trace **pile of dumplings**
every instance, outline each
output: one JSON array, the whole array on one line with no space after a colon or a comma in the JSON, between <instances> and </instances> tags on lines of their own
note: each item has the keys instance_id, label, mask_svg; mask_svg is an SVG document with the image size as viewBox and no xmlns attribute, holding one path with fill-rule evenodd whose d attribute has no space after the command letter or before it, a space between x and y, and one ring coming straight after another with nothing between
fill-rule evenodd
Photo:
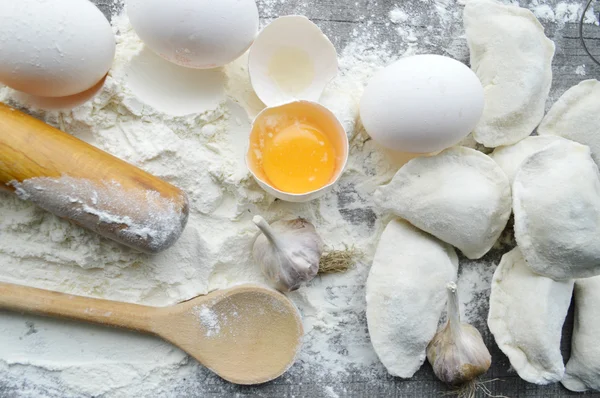
<instances>
[{"instance_id":1,"label":"pile of dumplings","mask_svg":"<svg viewBox=\"0 0 600 398\"><path fill-rule=\"evenodd\" d=\"M445 285L457 278L458 264L455 247L470 259L479 259L492 248L505 228L512 212L517 247L503 256L492 280L488 325L499 347L509 358L512 368L526 381L538 384L561 383L571 391L600 390L600 175L597 164L600 160L600 82L587 80L568 90L544 117L544 109L552 81L551 65L555 47L533 14L526 9L489 0L473 0L467 3L463 15L472 68L484 86L485 106L482 118L472 134L477 142L493 150L489 156L475 149L457 146L432 156L417 157L403 166L388 184L377 189L374 200L377 205L397 217L387 225L379 243L367 283L367 319L372 343L381 361L392 375L409 379L420 368L426 357L426 349L436 332L446 302ZM562 329L573 294L576 304L571 356L565 367L560 348Z\"/></svg>"}]
</instances>

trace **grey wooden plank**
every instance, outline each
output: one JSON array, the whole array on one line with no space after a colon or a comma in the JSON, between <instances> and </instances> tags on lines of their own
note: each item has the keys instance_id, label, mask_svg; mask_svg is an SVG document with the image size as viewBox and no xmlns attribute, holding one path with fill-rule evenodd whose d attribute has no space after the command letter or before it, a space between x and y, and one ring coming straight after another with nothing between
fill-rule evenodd
<instances>
[{"instance_id":1,"label":"grey wooden plank","mask_svg":"<svg viewBox=\"0 0 600 398\"><path fill-rule=\"evenodd\" d=\"M274 381L260 386L235 386L223 381L197 364L193 375L182 380L173 380L172 385L163 386L163 394L171 396L214 398L229 397L250 397L289 398L293 397L328 398L322 387L327 384L341 398L363 398L438 397L448 389L434 377L431 367L427 364L409 381L389 376L380 365L366 372L355 371L334 380L307 370L300 364L296 364L289 373ZM378 34L372 39L387 43L400 54L406 47L389 23L388 12L396 4L411 8L415 17L408 22L418 34L430 36L429 44L420 45L420 50L445 54L445 49L462 31L460 24L452 27L452 35L436 36L437 31L427 32L428 18L437 18L430 13L431 5L420 0L413 0L401 2L392 0L288 0L277 2L258 0L263 22L280 15L303 14L315 21L332 40L338 50L342 50L352 38L352 33L357 29L368 32L370 24L376 24ZM600 68L591 61L580 46L576 24L571 23L561 24L544 22L547 35L555 41L557 49L553 67L554 73L552 90L548 103L548 107L567 89L582 80L600 76ZM491 380L488 385L493 394L514 397L572 397L577 396L600 397L598 393L577 394L567 391L558 384L550 386L537 386L521 380L510 368L510 363L496 345L485 323L487 304L479 309L479 321L475 326L479 328L494 358L493 365L486 378ZM9 385L0 385L0 397L7 398L30 396L77 398L84 396L75 391L61 392L60 386L26 386L16 382ZM586 26L585 35L592 52L600 58L600 27ZM108 17L122 8L122 4L113 0L93 0ZM571 311L564 328L563 354L568 358L573 315ZM481 261L497 264L505 249L492 251ZM586 65L586 76L575 75L575 67ZM362 214L349 214L348 217L363 218L364 222L370 222L369 217ZM521 1L521 5L527 5L535 0ZM461 258L461 264L469 264L465 258ZM359 314L364 323L364 309ZM468 62L465 54L460 61ZM355 294L365 294L360 288Z\"/></svg>"}]
</instances>

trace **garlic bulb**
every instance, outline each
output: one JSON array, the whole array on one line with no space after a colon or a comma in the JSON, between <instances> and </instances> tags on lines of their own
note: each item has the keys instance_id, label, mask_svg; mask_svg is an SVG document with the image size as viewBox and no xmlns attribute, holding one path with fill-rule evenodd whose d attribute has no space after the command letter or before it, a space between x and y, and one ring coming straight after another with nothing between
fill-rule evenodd
<instances>
[{"instance_id":1,"label":"garlic bulb","mask_svg":"<svg viewBox=\"0 0 600 398\"><path fill-rule=\"evenodd\" d=\"M302 283L313 279L318 272L320 259L323 252L323 243L312 224L301 218L289 221L278 221L270 225L260 216L254 216L253 221L262 232L255 241L253 249L253 256L256 262L259 263L265 276L274 284L275 288L283 292L288 292L298 289Z\"/></svg>"},{"instance_id":2,"label":"garlic bulb","mask_svg":"<svg viewBox=\"0 0 600 398\"><path fill-rule=\"evenodd\" d=\"M451 385L459 385L474 379L488 370L491 364L491 356L478 330L469 324L460 322L460 318L457 293L457 286L453 281L447 285L448 297L448 321L444 327L439 330L427 347L427 357L437 377L444 382Z\"/></svg>"}]
</instances>

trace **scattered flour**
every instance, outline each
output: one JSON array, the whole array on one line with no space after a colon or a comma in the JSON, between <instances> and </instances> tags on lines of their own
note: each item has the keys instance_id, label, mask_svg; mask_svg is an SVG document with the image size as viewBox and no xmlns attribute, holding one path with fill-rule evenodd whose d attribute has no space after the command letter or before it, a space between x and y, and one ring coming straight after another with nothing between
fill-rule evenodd
<instances>
[{"instance_id":1,"label":"scattered flour","mask_svg":"<svg viewBox=\"0 0 600 398\"><path fill-rule=\"evenodd\" d=\"M577 66L575 70L575 74L582 76L585 76L586 74L586 67L584 63L583 65Z\"/></svg>"},{"instance_id":2,"label":"scattered flour","mask_svg":"<svg viewBox=\"0 0 600 398\"><path fill-rule=\"evenodd\" d=\"M400 8L396 8L391 11L390 11L389 15L391 22L397 24L402 23L407 21L409 17L408 14L401 9Z\"/></svg>"},{"instance_id":3,"label":"scattered flour","mask_svg":"<svg viewBox=\"0 0 600 398\"><path fill-rule=\"evenodd\" d=\"M325 393L327 398L339 398L340 396L334 391L333 387L329 386L326 386L324 390Z\"/></svg>"},{"instance_id":4,"label":"scattered flour","mask_svg":"<svg viewBox=\"0 0 600 398\"><path fill-rule=\"evenodd\" d=\"M112 18L117 40L116 61L98 97L71 111L28 110L36 116L183 189L189 195L190 215L186 229L173 247L155 256L143 255L73 225L9 193L0 193L0 280L70 293L162 307L241 282L267 283L251 259L251 247L257 231L250 218L257 213L271 220L301 216L312 221L329 247L340 248L348 242L366 254L365 260L346 274L318 277L307 287L289 295L303 313L306 333L304 348L290 373L311 371L322 376L346 374L354 367L367 368L378 363L369 341L364 321L364 288L369 262L383 224L370 199L375 186L390 178L397 168L356 125L359 99L365 84L374 72L395 59L384 43L375 47L367 28L358 27L340 55L340 71L321 99L341 120L352 140L352 160L335 190L321 199L305 204L284 203L269 196L252 180L243 161L250 121L263 107L251 88L246 68L247 55L224 68L225 95L209 90L218 99L215 105L199 99L194 104L209 104L206 111L169 115L173 103L147 96L128 76L134 63L140 69L150 58L124 15ZM193 373L216 377L165 341L120 331L2 312L0 351L0 383L6 385L27 383L37 394L63 396L81 394L114 396L159 395ZM10 88L0 88L0 100L25 109ZM199 317L211 334L220 327L210 313L200 310ZM34 322L39 333L27 335L26 322Z\"/></svg>"},{"instance_id":5,"label":"scattered flour","mask_svg":"<svg viewBox=\"0 0 600 398\"><path fill-rule=\"evenodd\" d=\"M279 12L280 8L285 5L287 0L255 0L261 12L261 16L264 18L270 19L279 17L280 15L284 15ZM305 2L301 2L295 6L294 14L305 14L309 4Z\"/></svg>"},{"instance_id":6,"label":"scattered flour","mask_svg":"<svg viewBox=\"0 0 600 398\"><path fill-rule=\"evenodd\" d=\"M532 7L532 11L536 17L540 20L545 21L555 21L555 14L553 9L547 4L542 4Z\"/></svg>"},{"instance_id":7,"label":"scattered flour","mask_svg":"<svg viewBox=\"0 0 600 398\"><path fill-rule=\"evenodd\" d=\"M555 2L540 0L534 0L530 3L522 5L528 7L540 21L555 22L562 26L567 23L578 23L585 4L584 2ZM598 20L594 12L593 2L585 15L584 23L589 24L598 24Z\"/></svg>"},{"instance_id":8,"label":"scattered flour","mask_svg":"<svg viewBox=\"0 0 600 398\"><path fill-rule=\"evenodd\" d=\"M180 239L171 249L154 256L141 254L73 225L9 194L0 193L0 280L71 293L162 307L241 282L267 283L251 259L251 247L257 231L250 218L259 213L270 222L280 218L305 217L314 224L327 245L338 249L349 243L364 253L364 258L348 273L316 277L308 286L288 295L301 310L306 336L297 362L281 380L304 380L308 374L314 383L323 385L325 397L339 396L330 385L357 374L363 380L381 380L386 374L371 346L366 326L364 286L378 239L388 220L371 202L374 188L388 181L407 159L389 154L368 138L358 122L358 105L366 82L377 71L403 55L432 52L446 54L465 62L469 61L462 25L462 8L450 0L405 1L401 7L381 11L392 21L389 28L363 17L346 32L331 38L339 50L340 73L327 88L320 101L334 112L347 130L351 144L349 166L332 193L304 205L273 200L252 180L243 162L250 121L264 106L251 89L246 67L247 55L220 70L225 92L212 87L207 98L181 88L191 101L183 113L179 105L158 96L141 82L127 78L129 72L156 58L149 56L124 15L114 17L112 21L117 38L117 53L114 66L97 98L70 111L27 110L36 116L187 191L190 202L190 220ZM25 397L83 397L178 396L210 394L220 380L170 344L152 337L75 323L2 312L0 326L0 385ZM458 286L465 319L484 331L490 282L495 263L489 260L470 262L463 259ZM536 2L550 18L572 19L576 9L549 2ZM283 10L284 0L258 0L263 24ZM0 86L0 101L24 108L13 90ZM221 326L208 310L197 313L210 334ZM305 1L293 11L307 14L316 2ZM200 87L204 81L200 75L192 87ZM150 62L150 72L163 67Z\"/></svg>"},{"instance_id":9,"label":"scattered flour","mask_svg":"<svg viewBox=\"0 0 600 398\"><path fill-rule=\"evenodd\" d=\"M206 330L206 336L209 337L219 334L221 327L219 319L219 315L211 309L205 306L201 306L200 308L195 308L195 314L199 319L202 325Z\"/></svg>"},{"instance_id":10,"label":"scattered flour","mask_svg":"<svg viewBox=\"0 0 600 398\"><path fill-rule=\"evenodd\" d=\"M571 22L577 22L579 18L580 12L581 4L558 3L555 8L555 17L558 22L564 22L562 23Z\"/></svg>"}]
</instances>

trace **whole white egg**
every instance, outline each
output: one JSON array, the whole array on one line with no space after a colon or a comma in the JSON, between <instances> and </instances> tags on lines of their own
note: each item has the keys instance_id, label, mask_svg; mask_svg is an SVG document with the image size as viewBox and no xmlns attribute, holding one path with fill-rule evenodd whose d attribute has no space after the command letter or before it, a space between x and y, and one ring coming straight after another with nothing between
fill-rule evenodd
<instances>
[{"instance_id":1,"label":"whole white egg","mask_svg":"<svg viewBox=\"0 0 600 398\"><path fill-rule=\"evenodd\" d=\"M88 0L16 0L2 2L0 14L0 82L17 90L33 95L47 97L61 97L73 95L87 90L94 86L106 75L112 64L115 52L115 39L110 24L100 10Z\"/></svg>"},{"instance_id":2,"label":"whole white egg","mask_svg":"<svg viewBox=\"0 0 600 398\"><path fill-rule=\"evenodd\" d=\"M430 54L412 56L400 59L376 74L369 83L362 97L360 105L360 116L367 133L379 144L395 151L419 153L436 152L457 144L473 130L482 115L484 104L483 88L475 73L463 63L448 57Z\"/></svg>"},{"instance_id":3,"label":"whole white egg","mask_svg":"<svg viewBox=\"0 0 600 398\"><path fill-rule=\"evenodd\" d=\"M204 69L222 66L241 56L251 45L257 33L259 24L258 11L255 0L127 0L127 11L132 25L138 35L147 46L162 57L181 66Z\"/></svg>"}]
</instances>

